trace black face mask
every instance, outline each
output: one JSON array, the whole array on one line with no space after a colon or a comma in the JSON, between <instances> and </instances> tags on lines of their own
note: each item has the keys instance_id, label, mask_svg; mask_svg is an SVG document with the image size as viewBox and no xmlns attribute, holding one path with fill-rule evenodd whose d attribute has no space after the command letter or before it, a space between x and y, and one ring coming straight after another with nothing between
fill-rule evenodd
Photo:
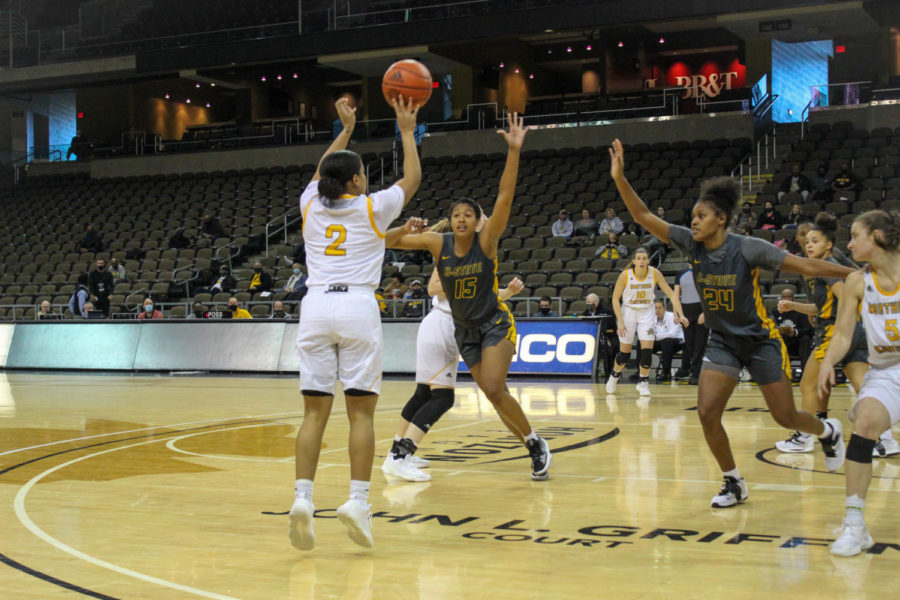
<instances>
[{"instance_id":1,"label":"black face mask","mask_svg":"<svg viewBox=\"0 0 900 600\"><path fill-rule=\"evenodd\" d=\"M745 213L750 213L750 208L748 207L742 207L742 212Z\"/></svg>"},{"instance_id":2,"label":"black face mask","mask_svg":"<svg viewBox=\"0 0 900 600\"><path fill-rule=\"evenodd\" d=\"M102 271L105 270L105 265L98 265L97 267L98 271Z\"/></svg>"},{"instance_id":3,"label":"black face mask","mask_svg":"<svg viewBox=\"0 0 900 600\"><path fill-rule=\"evenodd\" d=\"M201 310L195 310L194 313L195 317L198 318L204 318L205 313Z\"/></svg>"},{"instance_id":4,"label":"black face mask","mask_svg":"<svg viewBox=\"0 0 900 600\"><path fill-rule=\"evenodd\" d=\"M550 310L550 307L540 307L539 310L542 314L549 314Z\"/></svg>"},{"instance_id":5,"label":"black face mask","mask_svg":"<svg viewBox=\"0 0 900 600\"><path fill-rule=\"evenodd\" d=\"M238 306L236 305L229 305L228 310L235 312L238 310Z\"/></svg>"},{"instance_id":6,"label":"black face mask","mask_svg":"<svg viewBox=\"0 0 900 600\"><path fill-rule=\"evenodd\" d=\"M592 311L596 310L597 306L596 305L588 304L586 306L587 310Z\"/></svg>"},{"instance_id":7,"label":"black face mask","mask_svg":"<svg viewBox=\"0 0 900 600\"><path fill-rule=\"evenodd\" d=\"M279 318L283 318L285 314L284 311L274 311L273 314L274 317Z\"/></svg>"},{"instance_id":8,"label":"black face mask","mask_svg":"<svg viewBox=\"0 0 900 600\"><path fill-rule=\"evenodd\" d=\"M774 210L774 208L772 207L768 207L765 209L767 213L772 213Z\"/></svg>"},{"instance_id":9,"label":"black face mask","mask_svg":"<svg viewBox=\"0 0 900 600\"><path fill-rule=\"evenodd\" d=\"M263 270L260 268L255 268L253 269L255 273L259 273Z\"/></svg>"}]
</instances>

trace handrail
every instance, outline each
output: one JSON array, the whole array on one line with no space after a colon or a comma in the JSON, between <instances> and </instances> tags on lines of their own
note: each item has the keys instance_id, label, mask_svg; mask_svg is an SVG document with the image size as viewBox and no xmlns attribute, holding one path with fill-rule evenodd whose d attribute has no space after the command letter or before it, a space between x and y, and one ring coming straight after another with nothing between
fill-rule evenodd
<instances>
[{"instance_id":1,"label":"handrail","mask_svg":"<svg viewBox=\"0 0 900 600\"><path fill-rule=\"evenodd\" d=\"M805 139L805 124L808 120L811 107L813 103L813 99L811 99L804 108L801 112L801 116L800 120L801 126L801 140Z\"/></svg>"},{"instance_id":2,"label":"handrail","mask_svg":"<svg viewBox=\"0 0 900 600\"><path fill-rule=\"evenodd\" d=\"M287 244L288 236L288 227L298 222L302 219L298 205L286 211L265 224L265 256L269 257L269 238L279 233L284 232L284 243ZM270 226L274 226L278 221L282 221L280 227L270 232ZM296 213L296 219L288 219L294 213Z\"/></svg>"}]
</instances>

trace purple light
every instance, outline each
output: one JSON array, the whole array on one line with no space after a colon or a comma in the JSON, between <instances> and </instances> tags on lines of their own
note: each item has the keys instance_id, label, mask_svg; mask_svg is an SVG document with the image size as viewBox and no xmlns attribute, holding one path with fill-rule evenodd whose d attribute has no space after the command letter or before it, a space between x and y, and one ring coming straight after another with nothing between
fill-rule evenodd
<instances>
[{"instance_id":1,"label":"purple light","mask_svg":"<svg viewBox=\"0 0 900 600\"><path fill-rule=\"evenodd\" d=\"M534 79L534 75L533 74L529 74L529 79Z\"/></svg>"},{"instance_id":2,"label":"purple light","mask_svg":"<svg viewBox=\"0 0 900 600\"><path fill-rule=\"evenodd\" d=\"M570 46L568 46L566 50L568 52L572 52L572 47Z\"/></svg>"},{"instance_id":3,"label":"purple light","mask_svg":"<svg viewBox=\"0 0 900 600\"><path fill-rule=\"evenodd\" d=\"M299 77L297 73L294 73L293 75L293 79L297 79Z\"/></svg>"},{"instance_id":4,"label":"purple light","mask_svg":"<svg viewBox=\"0 0 900 600\"><path fill-rule=\"evenodd\" d=\"M266 82L267 80L266 76L262 76L261 79L262 82Z\"/></svg>"},{"instance_id":5,"label":"purple light","mask_svg":"<svg viewBox=\"0 0 900 600\"><path fill-rule=\"evenodd\" d=\"M665 39L664 37L660 37L658 41L659 44L663 44L665 43Z\"/></svg>"},{"instance_id":6,"label":"purple light","mask_svg":"<svg viewBox=\"0 0 900 600\"><path fill-rule=\"evenodd\" d=\"M618 47L624 47L624 42L620 41L619 43L618 41Z\"/></svg>"},{"instance_id":7,"label":"purple light","mask_svg":"<svg viewBox=\"0 0 900 600\"><path fill-rule=\"evenodd\" d=\"M205 106L207 107L205 108L210 108L211 106L211 105L208 101Z\"/></svg>"},{"instance_id":8,"label":"purple light","mask_svg":"<svg viewBox=\"0 0 900 600\"><path fill-rule=\"evenodd\" d=\"M514 71L514 73L518 74L520 71L517 67Z\"/></svg>"},{"instance_id":9,"label":"purple light","mask_svg":"<svg viewBox=\"0 0 900 600\"><path fill-rule=\"evenodd\" d=\"M276 78L276 79L280 81L281 79L282 81L282 75L280 74L278 74Z\"/></svg>"},{"instance_id":10,"label":"purple light","mask_svg":"<svg viewBox=\"0 0 900 600\"><path fill-rule=\"evenodd\" d=\"M164 97L166 99L170 99L170 94L166 93Z\"/></svg>"},{"instance_id":11,"label":"purple light","mask_svg":"<svg viewBox=\"0 0 900 600\"><path fill-rule=\"evenodd\" d=\"M589 43L586 47L587 52L592 50L592 47Z\"/></svg>"},{"instance_id":12,"label":"purple light","mask_svg":"<svg viewBox=\"0 0 900 600\"><path fill-rule=\"evenodd\" d=\"M191 103L191 99L189 98L187 98L186 101L186 103Z\"/></svg>"},{"instance_id":13,"label":"purple light","mask_svg":"<svg viewBox=\"0 0 900 600\"><path fill-rule=\"evenodd\" d=\"M500 62L499 65L500 68L503 68L504 67L504 63L502 62Z\"/></svg>"}]
</instances>

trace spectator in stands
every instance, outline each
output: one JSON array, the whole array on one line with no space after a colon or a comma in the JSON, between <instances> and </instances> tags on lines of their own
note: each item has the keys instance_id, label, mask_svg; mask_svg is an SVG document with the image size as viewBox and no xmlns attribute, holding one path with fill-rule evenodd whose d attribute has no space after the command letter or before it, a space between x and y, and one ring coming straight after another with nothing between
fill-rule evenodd
<instances>
[{"instance_id":1,"label":"spectator in stands","mask_svg":"<svg viewBox=\"0 0 900 600\"><path fill-rule=\"evenodd\" d=\"M111 295L114 283L112 274L106 270L106 262L103 258L96 261L96 268L89 273L89 290L97 308L103 312L104 316L108 316L109 310L109 296Z\"/></svg>"},{"instance_id":2,"label":"spectator in stands","mask_svg":"<svg viewBox=\"0 0 900 600\"><path fill-rule=\"evenodd\" d=\"M559 213L559 217L557 221L552 224L552 233L553 237L563 237L567 238L571 237L574 232L574 224L569 218L568 211L562 209Z\"/></svg>"},{"instance_id":3,"label":"spectator in stands","mask_svg":"<svg viewBox=\"0 0 900 600\"><path fill-rule=\"evenodd\" d=\"M406 293L408 288L405 284L405 277L399 273L392 276L387 286L386 285L386 290L390 290L389 295L394 295L395 290L399 290L399 294L401 298Z\"/></svg>"},{"instance_id":4,"label":"spectator in stands","mask_svg":"<svg viewBox=\"0 0 900 600\"><path fill-rule=\"evenodd\" d=\"M692 265L688 264L688 268L677 276L674 291L679 298L682 305L683 313L690 323L684 328L685 346L682 356L681 366L676 373L677 378L688 378L691 385L698 385L702 362L702 358L705 352L708 335L708 331L703 316L701 300L696 288L693 276Z\"/></svg>"},{"instance_id":5,"label":"spectator in stands","mask_svg":"<svg viewBox=\"0 0 900 600\"><path fill-rule=\"evenodd\" d=\"M384 290L381 288L377 288L375 291L375 297L378 302L379 311L382 318L386 317L387 313L387 306L384 300Z\"/></svg>"},{"instance_id":6,"label":"spectator in stands","mask_svg":"<svg viewBox=\"0 0 900 600\"><path fill-rule=\"evenodd\" d=\"M169 239L168 244L169 248L176 249L182 249L191 247L193 242L192 240L184 235L184 228L179 228Z\"/></svg>"},{"instance_id":7,"label":"spectator in stands","mask_svg":"<svg viewBox=\"0 0 900 600\"><path fill-rule=\"evenodd\" d=\"M671 381L671 365L674 354L684 348L684 333L681 325L675 322L674 313L665 309L665 300L655 300L655 311L656 321L653 329L655 336L653 351L661 353L661 371L657 379L657 383L667 383Z\"/></svg>"},{"instance_id":8,"label":"spectator in stands","mask_svg":"<svg viewBox=\"0 0 900 600\"><path fill-rule=\"evenodd\" d=\"M425 301L428 297L427 289L423 287L421 280L415 279L411 281L409 290L404 296L405 301L403 316L407 318L420 318L424 315Z\"/></svg>"},{"instance_id":9,"label":"spectator in stands","mask_svg":"<svg viewBox=\"0 0 900 600\"><path fill-rule=\"evenodd\" d=\"M36 314L37 320L43 320L56 319L57 315L53 314L52 311L51 303L45 300L41 302L37 316Z\"/></svg>"},{"instance_id":10,"label":"spectator in stands","mask_svg":"<svg viewBox=\"0 0 900 600\"><path fill-rule=\"evenodd\" d=\"M745 230L745 225L750 224L752 229L753 224L755 224L756 219L751 211L752 204L749 202L744 202L740 212L736 214L732 231L736 233L743 234Z\"/></svg>"},{"instance_id":11,"label":"spectator in stands","mask_svg":"<svg viewBox=\"0 0 900 600\"><path fill-rule=\"evenodd\" d=\"M840 171L831 179L831 187L833 192L832 199L844 200L848 199L847 193L859 191L860 184L860 180L851 172L849 162L843 162Z\"/></svg>"},{"instance_id":12,"label":"spectator in stands","mask_svg":"<svg viewBox=\"0 0 900 600\"><path fill-rule=\"evenodd\" d=\"M539 299L539 304L538 313L533 316L538 317L558 317L560 316L557 312L552 310L551 302L551 298L547 296L544 296Z\"/></svg>"},{"instance_id":13,"label":"spectator in stands","mask_svg":"<svg viewBox=\"0 0 900 600\"><path fill-rule=\"evenodd\" d=\"M806 314L793 310L780 312L776 306L770 313L787 347L790 356L799 357L801 366L805 366L811 352L814 330L809 318ZM786 288L781 291L780 300L784 302L794 302L794 291L790 288Z\"/></svg>"},{"instance_id":14,"label":"spectator in stands","mask_svg":"<svg viewBox=\"0 0 900 600\"><path fill-rule=\"evenodd\" d=\"M88 301L89 302L85 302L83 309L86 317L90 315L91 312L96 310L94 305L92 302Z\"/></svg>"},{"instance_id":15,"label":"spectator in stands","mask_svg":"<svg viewBox=\"0 0 900 600\"><path fill-rule=\"evenodd\" d=\"M218 221L209 214L205 214L202 218L200 226L199 236L197 245L198 247L211 246L218 237L224 235L224 231Z\"/></svg>"},{"instance_id":16,"label":"spectator in stands","mask_svg":"<svg viewBox=\"0 0 900 600\"><path fill-rule=\"evenodd\" d=\"M127 281L127 274L124 266L120 264L118 258L112 257L108 266L108 270L112 277L114 284L120 282Z\"/></svg>"},{"instance_id":17,"label":"spectator in stands","mask_svg":"<svg viewBox=\"0 0 900 600\"><path fill-rule=\"evenodd\" d=\"M798 192L802 197L805 202L810 193L812 186L808 177L802 173L799 164L794 164L790 175L786 176L781 183L781 188L778 194L779 201L786 193L793 192Z\"/></svg>"},{"instance_id":18,"label":"spectator in stands","mask_svg":"<svg viewBox=\"0 0 900 600\"><path fill-rule=\"evenodd\" d=\"M629 252L625 246L618 243L618 235L615 233L610 233L606 245L598 247L595 253L595 257L613 260L626 257Z\"/></svg>"},{"instance_id":19,"label":"spectator in stands","mask_svg":"<svg viewBox=\"0 0 900 600\"><path fill-rule=\"evenodd\" d=\"M88 273L82 273L78 275L76 288L69 300L68 305L70 312L77 317L86 318L86 313L84 307L85 303L89 301L88 278Z\"/></svg>"},{"instance_id":20,"label":"spectator in stands","mask_svg":"<svg viewBox=\"0 0 900 600\"><path fill-rule=\"evenodd\" d=\"M87 137L81 130L78 130L70 142L70 146L67 151L66 160L69 160L72 155L75 155L76 160L84 160L90 157L92 146Z\"/></svg>"},{"instance_id":21,"label":"spectator in stands","mask_svg":"<svg viewBox=\"0 0 900 600\"><path fill-rule=\"evenodd\" d=\"M783 228L786 229L795 229L802 223L807 222L810 220L808 216L802 213L802 207L798 204L793 204L790 213L785 220Z\"/></svg>"},{"instance_id":22,"label":"spectator in stands","mask_svg":"<svg viewBox=\"0 0 900 600\"><path fill-rule=\"evenodd\" d=\"M100 234L94 229L92 225L88 225L86 228L84 237L80 240L79 244L80 252L100 252L103 248L102 240Z\"/></svg>"},{"instance_id":23,"label":"spectator in stands","mask_svg":"<svg viewBox=\"0 0 900 600\"><path fill-rule=\"evenodd\" d=\"M272 287L272 279L270 275L263 270L262 264L258 261L253 263L253 269L254 273L248 290L252 295L260 294L265 297L267 292L270 294Z\"/></svg>"},{"instance_id":24,"label":"spectator in stands","mask_svg":"<svg viewBox=\"0 0 900 600\"><path fill-rule=\"evenodd\" d=\"M773 230L780 229L783 224L783 219L780 213L775 210L774 204L770 201L766 201L764 204L764 210L757 218L755 229Z\"/></svg>"},{"instance_id":25,"label":"spectator in stands","mask_svg":"<svg viewBox=\"0 0 900 600\"><path fill-rule=\"evenodd\" d=\"M224 317L224 318L241 319L252 319L252 317L248 311L240 307L238 301L234 296L228 299L228 311Z\"/></svg>"},{"instance_id":26,"label":"spectator in stands","mask_svg":"<svg viewBox=\"0 0 900 600\"><path fill-rule=\"evenodd\" d=\"M302 270L300 263L293 263L293 272L291 276L287 281L284 287L284 291L289 292L285 299L289 301L301 301L307 292L307 288L306 284L307 276Z\"/></svg>"},{"instance_id":27,"label":"spectator in stands","mask_svg":"<svg viewBox=\"0 0 900 600\"><path fill-rule=\"evenodd\" d=\"M142 310L137 318L140 320L163 319L163 313L158 309L154 307L154 304L152 299L148 297L144 299L142 306Z\"/></svg>"},{"instance_id":28,"label":"spectator in stands","mask_svg":"<svg viewBox=\"0 0 900 600\"><path fill-rule=\"evenodd\" d=\"M624 225L620 218L616 216L615 211L611 208L606 208L605 217L601 222L599 226L599 234L611 233L620 234L624 229Z\"/></svg>"},{"instance_id":29,"label":"spectator in stands","mask_svg":"<svg viewBox=\"0 0 900 600\"><path fill-rule=\"evenodd\" d=\"M292 315L285 311L283 303L280 301L274 301L272 312L269 318L271 319L286 320L292 320Z\"/></svg>"},{"instance_id":30,"label":"spectator in stands","mask_svg":"<svg viewBox=\"0 0 900 600\"><path fill-rule=\"evenodd\" d=\"M227 265L221 265L219 272L219 277L215 283L208 290L209 293L230 292L236 288L237 283L234 277L230 274L230 270Z\"/></svg>"},{"instance_id":31,"label":"spectator in stands","mask_svg":"<svg viewBox=\"0 0 900 600\"><path fill-rule=\"evenodd\" d=\"M608 314L608 309L602 306L599 296L597 294L591 293L586 296L585 301L586 307L581 316L598 316L602 314Z\"/></svg>"},{"instance_id":32,"label":"spectator in stands","mask_svg":"<svg viewBox=\"0 0 900 600\"><path fill-rule=\"evenodd\" d=\"M203 319L207 318L207 312L204 306L200 302L195 302L193 306L192 312L185 317L188 319Z\"/></svg>"},{"instance_id":33,"label":"spectator in stands","mask_svg":"<svg viewBox=\"0 0 900 600\"><path fill-rule=\"evenodd\" d=\"M596 236L598 229L598 223L592 218L589 209L583 209L581 215L581 219L575 223L575 234L578 235L588 236L592 238Z\"/></svg>"},{"instance_id":34,"label":"spectator in stands","mask_svg":"<svg viewBox=\"0 0 900 600\"><path fill-rule=\"evenodd\" d=\"M812 181L812 201L822 203L831 201L832 193L830 180L828 176L828 168L825 164L817 166L816 175Z\"/></svg>"}]
</instances>

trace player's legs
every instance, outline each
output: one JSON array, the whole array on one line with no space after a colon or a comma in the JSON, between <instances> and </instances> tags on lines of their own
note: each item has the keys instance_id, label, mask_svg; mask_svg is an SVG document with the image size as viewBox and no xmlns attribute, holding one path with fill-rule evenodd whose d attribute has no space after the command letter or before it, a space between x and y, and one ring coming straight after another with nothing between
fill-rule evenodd
<instances>
[{"instance_id":1,"label":"player's legs","mask_svg":"<svg viewBox=\"0 0 900 600\"><path fill-rule=\"evenodd\" d=\"M636 389L641 396L650 396L649 379L649 374L652 361L652 356L654 343L654 339L639 339L640 348L639 353L639 378Z\"/></svg>"},{"instance_id":2,"label":"player's legs","mask_svg":"<svg viewBox=\"0 0 900 600\"><path fill-rule=\"evenodd\" d=\"M295 448L295 473L296 479L302 479L313 480L315 476L324 432L328 422L334 399L334 395L310 395L304 393L304 417L296 439Z\"/></svg>"},{"instance_id":3,"label":"player's legs","mask_svg":"<svg viewBox=\"0 0 900 600\"><path fill-rule=\"evenodd\" d=\"M351 476L351 480L368 482L371 478L371 470L374 454L374 429L373 418L378 397L376 394L357 395L346 394L347 415L350 427L348 444Z\"/></svg>"},{"instance_id":4,"label":"player's legs","mask_svg":"<svg viewBox=\"0 0 900 600\"><path fill-rule=\"evenodd\" d=\"M820 363L816 352L812 352L806 361L799 386L801 394L801 406L804 411L813 412L821 418L827 418L827 409L830 394L821 399L818 397L817 382ZM789 453L803 453L814 452L814 438L811 434L796 430L790 437L774 444L779 451Z\"/></svg>"},{"instance_id":5,"label":"player's legs","mask_svg":"<svg viewBox=\"0 0 900 600\"><path fill-rule=\"evenodd\" d=\"M733 377L721 371L706 368L701 371L698 392L698 414L707 444L722 471L729 472L736 468L727 434L722 423L722 417L724 410L737 382Z\"/></svg>"}]
</instances>

